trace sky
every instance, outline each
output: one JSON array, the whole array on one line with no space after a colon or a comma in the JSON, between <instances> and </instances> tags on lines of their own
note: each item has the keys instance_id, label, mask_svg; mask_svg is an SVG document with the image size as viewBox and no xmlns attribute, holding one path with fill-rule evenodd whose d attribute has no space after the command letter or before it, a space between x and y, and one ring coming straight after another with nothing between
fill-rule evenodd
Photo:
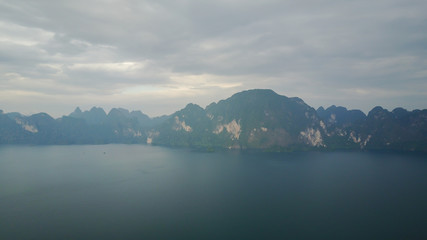
<instances>
[{"instance_id":1,"label":"sky","mask_svg":"<svg viewBox=\"0 0 427 240\"><path fill-rule=\"evenodd\" d=\"M70 114L78 105L83 111L95 106L102 107L107 111L115 106L133 110L140 110L152 117L175 112L191 102L204 107L210 103L225 99L237 92L254 88L271 89L282 95L301 98L312 107L336 105L367 112L378 104L390 110L399 107L410 109L427 109L427 0L356 0L352 1L322 0L291 1L283 0L210 0L72 0L0 0L0 108L6 112L20 112L26 114L46 112L55 117Z\"/></svg>"}]
</instances>

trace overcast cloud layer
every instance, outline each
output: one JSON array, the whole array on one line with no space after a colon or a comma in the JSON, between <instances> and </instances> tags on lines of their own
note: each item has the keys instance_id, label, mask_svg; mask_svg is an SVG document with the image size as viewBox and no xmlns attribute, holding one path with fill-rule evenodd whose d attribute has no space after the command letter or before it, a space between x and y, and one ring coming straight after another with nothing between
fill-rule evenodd
<instances>
[{"instance_id":1,"label":"overcast cloud layer","mask_svg":"<svg viewBox=\"0 0 427 240\"><path fill-rule=\"evenodd\" d=\"M390 110L399 106L410 109L427 107L427 1L398 0L354 1L298 1L188 0L184 1L170 0L141 1L123 0L75 0L71 1L47 0L12 1L0 0L0 109L26 113L47 112L57 117L72 112L77 105L84 109L99 105L107 110L112 107L123 107L132 110L141 110L151 116L169 114L191 102L204 106L242 90L256 88L270 88L282 95L300 97L313 107L337 105L369 111L373 106L380 105Z\"/></svg>"}]
</instances>

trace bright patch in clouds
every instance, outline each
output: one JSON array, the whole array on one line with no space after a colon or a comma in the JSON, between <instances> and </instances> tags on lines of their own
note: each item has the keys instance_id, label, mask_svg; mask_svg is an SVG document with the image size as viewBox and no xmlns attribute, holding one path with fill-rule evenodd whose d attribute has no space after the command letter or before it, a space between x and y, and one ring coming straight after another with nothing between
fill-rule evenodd
<instances>
[{"instance_id":1,"label":"bright patch in clouds","mask_svg":"<svg viewBox=\"0 0 427 240\"><path fill-rule=\"evenodd\" d=\"M125 73L130 72L144 68L144 63L128 62L121 62L119 63L94 63L72 64L72 65L68 67L68 69L75 70L81 70L100 71L112 71Z\"/></svg>"},{"instance_id":2,"label":"bright patch in clouds","mask_svg":"<svg viewBox=\"0 0 427 240\"><path fill-rule=\"evenodd\" d=\"M9 22L0 21L0 43L5 44L9 44L27 46L32 46L45 43L52 39L54 35L54 33L37 28L25 27L21 25L16 24Z\"/></svg>"}]
</instances>

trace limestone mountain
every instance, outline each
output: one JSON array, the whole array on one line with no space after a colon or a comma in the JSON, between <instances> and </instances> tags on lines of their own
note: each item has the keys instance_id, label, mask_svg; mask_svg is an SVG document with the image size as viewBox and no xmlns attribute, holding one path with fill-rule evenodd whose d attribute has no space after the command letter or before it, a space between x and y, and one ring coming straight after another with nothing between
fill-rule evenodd
<instances>
[{"instance_id":1,"label":"limestone mountain","mask_svg":"<svg viewBox=\"0 0 427 240\"><path fill-rule=\"evenodd\" d=\"M361 128L366 119L366 115L362 111L358 110L348 110L343 107L332 105L325 110L323 107L317 108L317 113L325 127L327 136L326 141L328 148L332 149L336 148L343 149L363 149L369 141L369 136L361 136Z\"/></svg>"},{"instance_id":2,"label":"limestone mountain","mask_svg":"<svg viewBox=\"0 0 427 240\"><path fill-rule=\"evenodd\" d=\"M315 110L298 98L289 98L279 95L271 90L256 89L238 93L225 100L210 104L204 109L191 103L185 108L173 114L171 118L152 132L150 142L157 144L179 146L230 148L282 150L299 148L298 149L324 146L323 139L324 133Z\"/></svg>"},{"instance_id":3,"label":"limestone mountain","mask_svg":"<svg viewBox=\"0 0 427 240\"><path fill-rule=\"evenodd\" d=\"M151 118L140 111L131 111L121 108L112 108L108 114L101 108L97 107L84 111L77 107L70 115L55 119L45 113L25 116L19 113L5 113L0 110L0 144L94 144L117 143L138 143L197 148L206 150L223 149L253 149L266 151L321 150L348 149L353 150L382 150L427 151L427 109L408 111L402 108L396 108L391 112L381 107L375 107L366 115L359 110L351 110L334 105L325 109L321 107L315 110L299 98L282 96L269 89L256 89L237 93L226 99L203 108L195 104L191 104L169 116Z\"/></svg>"},{"instance_id":4,"label":"limestone mountain","mask_svg":"<svg viewBox=\"0 0 427 240\"><path fill-rule=\"evenodd\" d=\"M139 111L128 112L130 111L120 108L113 108L107 115L102 108L93 107L90 111L81 111L78 107L70 115L55 119L45 113L36 114L29 116L25 116L18 113L6 113L0 112L0 143L7 144L92 144L119 143L146 143L145 129L165 119L164 117L152 119L146 115Z\"/></svg>"},{"instance_id":5,"label":"limestone mountain","mask_svg":"<svg viewBox=\"0 0 427 240\"><path fill-rule=\"evenodd\" d=\"M329 148L350 149L393 150L413 151L411 150L427 151L427 110L420 110L408 111L402 108L397 108L390 112L378 106L372 109L367 116L358 110L348 110L342 107L337 107L333 106L327 109L320 108L316 111L326 125L327 133L327 143Z\"/></svg>"},{"instance_id":6,"label":"limestone mountain","mask_svg":"<svg viewBox=\"0 0 427 240\"><path fill-rule=\"evenodd\" d=\"M84 119L88 124L101 124L105 122L106 121L107 115L103 109L102 108L94 107L89 110L91 111L86 111L82 112L79 107L77 107L74 112L69 115L71 117Z\"/></svg>"},{"instance_id":7,"label":"limestone mountain","mask_svg":"<svg viewBox=\"0 0 427 240\"><path fill-rule=\"evenodd\" d=\"M422 150L427 151L427 110L421 110L407 111L401 108L397 108L390 112L382 107L376 107L370 111L365 122L362 124L361 133L362 136L370 136L370 140L368 145L369 149L382 149L405 150Z\"/></svg>"}]
</instances>

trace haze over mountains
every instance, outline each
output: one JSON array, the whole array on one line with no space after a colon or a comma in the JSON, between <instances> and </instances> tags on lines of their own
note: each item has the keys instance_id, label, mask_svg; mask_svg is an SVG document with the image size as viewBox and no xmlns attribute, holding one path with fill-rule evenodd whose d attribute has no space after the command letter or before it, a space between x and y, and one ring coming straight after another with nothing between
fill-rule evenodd
<instances>
[{"instance_id":1,"label":"haze over mountains","mask_svg":"<svg viewBox=\"0 0 427 240\"><path fill-rule=\"evenodd\" d=\"M140 111L130 111L120 108L114 108L108 114L101 108L94 107L88 111L83 111L79 108L67 116L55 119L45 113L40 113L29 116L24 116L18 113L5 113L0 110L0 144L95 144L118 143L144 143L169 146L188 147L208 150L221 149L254 149L268 151L317 150L349 149L354 150L386 150L427 151L427 109L410 111L400 108L389 111L380 107L375 107L366 115L359 110L348 110L343 107L332 106L326 109L322 107L316 110L308 105L301 99L282 96L271 90L256 89L237 93L227 99L209 105L205 108L191 104L169 116L151 118Z\"/></svg>"}]
</instances>

